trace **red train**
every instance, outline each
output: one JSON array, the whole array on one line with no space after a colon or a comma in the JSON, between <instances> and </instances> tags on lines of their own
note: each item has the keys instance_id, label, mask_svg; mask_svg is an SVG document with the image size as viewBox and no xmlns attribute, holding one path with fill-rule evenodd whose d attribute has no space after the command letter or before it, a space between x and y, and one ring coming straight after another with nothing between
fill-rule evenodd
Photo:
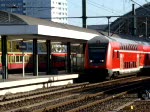
<instances>
[{"instance_id":1,"label":"red train","mask_svg":"<svg viewBox=\"0 0 150 112\"><path fill-rule=\"evenodd\" d=\"M23 53L21 52L8 52L8 69L9 71L18 72L16 71L21 71L23 67ZM65 69L66 65L66 58L67 54L65 53L52 53L51 56L52 66L57 69ZM33 62L32 53L24 52L24 64L26 71L31 71L33 68ZM46 53L39 53L38 56L38 62L39 68L38 66L39 71L45 71L46 69ZM0 55L0 66L2 69L1 56L1 52Z\"/></svg>"},{"instance_id":2,"label":"red train","mask_svg":"<svg viewBox=\"0 0 150 112\"><path fill-rule=\"evenodd\" d=\"M103 35L102 36L98 36L93 38L87 42L85 53L85 70L89 72L87 73L94 72L97 78L99 76L100 78L104 77L105 78L114 78L122 75L133 74L137 74L143 72L144 72L147 74L148 74L150 67L150 40L148 39L134 37L128 36L116 35L116 37L107 37ZM92 74L93 76L95 75L93 74Z\"/></svg>"}]
</instances>

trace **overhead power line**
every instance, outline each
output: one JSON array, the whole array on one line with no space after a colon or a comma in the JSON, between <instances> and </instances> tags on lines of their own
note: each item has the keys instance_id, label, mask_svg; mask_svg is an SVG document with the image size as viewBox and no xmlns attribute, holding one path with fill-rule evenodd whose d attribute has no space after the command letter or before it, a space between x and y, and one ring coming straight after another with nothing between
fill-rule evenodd
<instances>
[{"instance_id":1,"label":"overhead power line","mask_svg":"<svg viewBox=\"0 0 150 112\"><path fill-rule=\"evenodd\" d=\"M118 11L117 11L113 9L106 7L105 6L94 2L90 0L88 0L89 3L94 6L101 9L101 8L109 12L116 14L120 14L122 12Z\"/></svg>"},{"instance_id":2,"label":"overhead power line","mask_svg":"<svg viewBox=\"0 0 150 112\"><path fill-rule=\"evenodd\" d=\"M127 18L140 17L150 17L150 15L138 15L132 16L134 15L130 15L128 16L87 16L87 18L114 18L112 17L116 18L115 17L123 18ZM52 17L52 19L65 18L74 19L78 19L83 17Z\"/></svg>"}]
</instances>

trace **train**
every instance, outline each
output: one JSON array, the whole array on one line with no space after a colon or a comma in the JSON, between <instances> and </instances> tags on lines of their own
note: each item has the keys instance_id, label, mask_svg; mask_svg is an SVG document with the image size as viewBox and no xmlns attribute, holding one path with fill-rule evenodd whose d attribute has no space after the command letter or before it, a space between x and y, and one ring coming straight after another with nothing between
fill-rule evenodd
<instances>
[{"instance_id":1,"label":"train","mask_svg":"<svg viewBox=\"0 0 150 112\"><path fill-rule=\"evenodd\" d=\"M135 37L127 35L119 35L115 34L114 36L109 37L105 35L103 35L97 36L87 41L86 47L85 50L85 62L84 64L85 72L89 74L93 77L99 78L112 79L122 76L126 76L131 74L135 75L133 74L139 75L144 73L145 74L149 74L150 72L150 39Z\"/></svg>"},{"instance_id":2,"label":"train","mask_svg":"<svg viewBox=\"0 0 150 112\"><path fill-rule=\"evenodd\" d=\"M31 72L33 69L33 54L29 52L8 52L7 58L8 60L8 72L12 73L15 72L15 73L18 72L22 71L23 67L23 54L24 56L24 63L25 69L27 72ZM53 68L60 70L64 70L66 66L66 63L67 53L53 53L55 52L51 53L51 63L53 64L51 64ZM46 53L38 53L38 68L40 72L41 70L41 72L46 70ZM0 69L2 69L1 57L2 55L0 52Z\"/></svg>"}]
</instances>

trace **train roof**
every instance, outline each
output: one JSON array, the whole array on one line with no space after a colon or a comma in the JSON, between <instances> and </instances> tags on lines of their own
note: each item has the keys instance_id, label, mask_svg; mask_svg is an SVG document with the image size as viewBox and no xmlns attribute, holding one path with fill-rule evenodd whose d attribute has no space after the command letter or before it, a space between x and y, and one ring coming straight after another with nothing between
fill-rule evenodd
<instances>
[{"instance_id":1,"label":"train roof","mask_svg":"<svg viewBox=\"0 0 150 112\"><path fill-rule=\"evenodd\" d=\"M150 39L149 38L145 39L147 38L141 38L136 36L128 35L124 35L114 34L114 35L110 37L113 41L115 41L125 44L139 44L146 45L150 45Z\"/></svg>"},{"instance_id":2,"label":"train roof","mask_svg":"<svg viewBox=\"0 0 150 112\"><path fill-rule=\"evenodd\" d=\"M97 36L88 41L88 43L93 43L97 41L97 42L106 43L115 41L123 44L140 44L150 46L150 39L149 38L145 39L147 38L142 38L134 36L128 35L124 35L114 34L114 35L109 37L102 33L102 35L101 36Z\"/></svg>"},{"instance_id":3,"label":"train roof","mask_svg":"<svg viewBox=\"0 0 150 112\"><path fill-rule=\"evenodd\" d=\"M106 37L102 35L98 36L97 36L93 38L88 41L88 44L95 44L95 42L102 43L109 43L109 39Z\"/></svg>"}]
</instances>

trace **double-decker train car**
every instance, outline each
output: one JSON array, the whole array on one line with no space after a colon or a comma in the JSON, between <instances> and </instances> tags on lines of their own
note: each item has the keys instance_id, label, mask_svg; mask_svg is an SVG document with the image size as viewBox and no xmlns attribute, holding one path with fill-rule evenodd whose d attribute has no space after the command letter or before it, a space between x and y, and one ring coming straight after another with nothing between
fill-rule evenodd
<instances>
[{"instance_id":1,"label":"double-decker train car","mask_svg":"<svg viewBox=\"0 0 150 112\"><path fill-rule=\"evenodd\" d=\"M97 77L104 78L109 78L107 79L118 77L123 75L132 74L137 74L141 72L144 72L148 74L150 66L150 40L147 40L143 38L132 37L124 36L117 35L113 37L108 37L104 35L100 36L98 36L91 39L87 42L85 53L85 71L89 73L94 72L91 77L94 77L99 78Z\"/></svg>"},{"instance_id":2,"label":"double-decker train car","mask_svg":"<svg viewBox=\"0 0 150 112\"><path fill-rule=\"evenodd\" d=\"M26 71L30 71L28 72L32 71L33 67L33 62L32 53L27 52L21 53L23 52L8 52L8 57L7 55L8 61L8 70L14 72L12 71L18 72L16 71L21 71L23 67L23 54L24 56L24 64ZM67 54L65 53L52 53L51 56L52 67L59 70L65 69L66 65L66 58ZM43 71L46 70L46 53L39 53L38 56L38 65L39 71ZM0 66L2 70L1 56L1 52L0 54Z\"/></svg>"}]
</instances>

